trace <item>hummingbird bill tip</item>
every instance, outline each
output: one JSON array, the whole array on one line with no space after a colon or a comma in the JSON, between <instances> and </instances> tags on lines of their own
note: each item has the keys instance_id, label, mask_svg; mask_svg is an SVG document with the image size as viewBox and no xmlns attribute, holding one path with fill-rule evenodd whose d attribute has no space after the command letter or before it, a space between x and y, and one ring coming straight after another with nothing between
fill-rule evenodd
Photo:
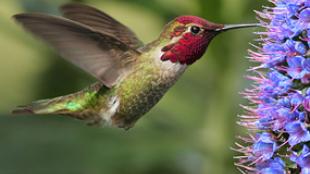
<instances>
[{"instance_id":1,"label":"hummingbird bill tip","mask_svg":"<svg viewBox=\"0 0 310 174\"><path fill-rule=\"evenodd\" d=\"M214 30L220 32L231 30L234 29L248 28L255 27L261 27L261 24L257 23L252 23L248 24L227 24L223 26L225 27Z\"/></svg>"}]
</instances>

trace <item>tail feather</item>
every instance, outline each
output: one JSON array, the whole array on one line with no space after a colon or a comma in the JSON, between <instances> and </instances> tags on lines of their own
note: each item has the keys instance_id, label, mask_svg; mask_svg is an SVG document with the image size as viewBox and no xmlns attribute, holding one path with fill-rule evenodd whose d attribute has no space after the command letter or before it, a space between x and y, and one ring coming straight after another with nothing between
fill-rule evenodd
<instances>
[{"instance_id":1,"label":"tail feather","mask_svg":"<svg viewBox=\"0 0 310 174\"><path fill-rule=\"evenodd\" d=\"M30 105L26 105L28 106L17 106L12 112L12 114L34 114L33 107Z\"/></svg>"},{"instance_id":2,"label":"tail feather","mask_svg":"<svg viewBox=\"0 0 310 174\"><path fill-rule=\"evenodd\" d=\"M80 111L86 108L91 100L95 99L98 93L107 91L108 89L100 83L96 83L83 90L76 93L71 94L50 99L46 99L35 101L28 105L16 107L12 112L14 114L54 114L69 115Z\"/></svg>"},{"instance_id":3,"label":"tail feather","mask_svg":"<svg viewBox=\"0 0 310 174\"><path fill-rule=\"evenodd\" d=\"M60 111L64 111L64 104L62 101L66 98L61 97L57 97L57 98L41 100L33 102L31 104L23 106L19 106L15 108L12 112L12 114L45 114L60 113Z\"/></svg>"}]
</instances>

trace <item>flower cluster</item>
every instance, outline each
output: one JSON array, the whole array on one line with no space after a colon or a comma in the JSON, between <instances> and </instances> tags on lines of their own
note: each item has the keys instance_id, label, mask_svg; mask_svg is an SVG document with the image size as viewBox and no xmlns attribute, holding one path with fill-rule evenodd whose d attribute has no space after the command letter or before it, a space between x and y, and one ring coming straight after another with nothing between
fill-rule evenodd
<instances>
[{"instance_id":1,"label":"flower cluster","mask_svg":"<svg viewBox=\"0 0 310 174\"><path fill-rule=\"evenodd\" d=\"M265 31L257 33L260 37L259 42L259 46L254 46L256 51L249 51L250 59L259 63L259 66L250 69L255 75L247 77L255 83L251 89L247 89L242 93L250 102L250 106L243 106L246 111L246 115L241 115L239 124L250 130L249 136L240 138L246 145L236 144L238 146L235 150L243 154L236 157L238 160L235 165L244 173L265 174L287 174L295 173L310 174L310 52L309 48L310 44L310 0L270 0L274 5L274 7L264 7L263 12L257 12L261 24Z\"/></svg>"}]
</instances>

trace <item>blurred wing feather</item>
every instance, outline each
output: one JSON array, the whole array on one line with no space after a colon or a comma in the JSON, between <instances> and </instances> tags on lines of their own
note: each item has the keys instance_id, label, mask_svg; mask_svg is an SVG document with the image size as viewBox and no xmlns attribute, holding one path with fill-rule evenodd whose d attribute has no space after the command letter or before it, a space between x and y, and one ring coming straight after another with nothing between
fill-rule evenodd
<instances>
[{"instance_id":1,"label":"blurred wing feather","mask_svg":"<svg viewBox=\"0 0 310 174\"><path fill-rule=\"evenodd\" d=\"M130 48L125 44L111 36L96 32L84 25L67 19L41 14L19 14L14 16L17 21L22 24L24 28L48 43L54 48L66 59L91 74L106 85L107 87L111 87L116 84L122 75L131 68L131 66L135 59L139 54L137 51Z\"/></svg>"},{"instance_id":2,"label":"blurred wing feather","mask_svg":"<svg viewBox=\"0 0 310 174\"><path fill-rule=\"evenodd\" d=\"M143 44L130 29L113 18L107 14L95 8L86 5L73 3L69 3L61 7L61 10L63 14L63 16L74 21L76 21L86 25L98 32L112 36L126 44L132 48L137 49L143 46Z\"/></svg>"}]
</instances>

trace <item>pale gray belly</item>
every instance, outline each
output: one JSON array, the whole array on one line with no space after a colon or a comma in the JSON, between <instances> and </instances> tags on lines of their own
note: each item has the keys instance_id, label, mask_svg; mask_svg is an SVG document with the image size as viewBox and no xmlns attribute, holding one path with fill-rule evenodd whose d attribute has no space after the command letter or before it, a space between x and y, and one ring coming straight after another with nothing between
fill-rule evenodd
<instances>
[{"instance_id":1,"label":"pale gray belly","mask_svg":"<svg viewBox=\"0 0 310 174\"><path fill-rule=\"evenodd\" d=\"M120 105L118 110L112 118L114 125L123 128L127 129L131 128L138 119L146 113L157 104L164 95L175 83L179 77L183 73L176 74L172 74L159 74L152 76L152 75L147 78L142 80L139 78L135 79L137 83L130 83L131 87L130 91L126 90L122 90L119 94L120 100Z\"/></svg>"},{"instance_id":2,"label":"pale gray belly","mask_svg":"<svg viewBox=\"0 0 310 174\"><path fill-rule=\"evenodd\" d=\"M114 117L112 118L115 124L119 127L127 129L131 128L138 119L146 113L157 104L164 95L173 84L174 84L175 80L169 83L161 84L155 84L147 89L140 92L135 95L133 95L128 99L124 100L120 99L120 106Z\"/></svg>"}]
</instances>

